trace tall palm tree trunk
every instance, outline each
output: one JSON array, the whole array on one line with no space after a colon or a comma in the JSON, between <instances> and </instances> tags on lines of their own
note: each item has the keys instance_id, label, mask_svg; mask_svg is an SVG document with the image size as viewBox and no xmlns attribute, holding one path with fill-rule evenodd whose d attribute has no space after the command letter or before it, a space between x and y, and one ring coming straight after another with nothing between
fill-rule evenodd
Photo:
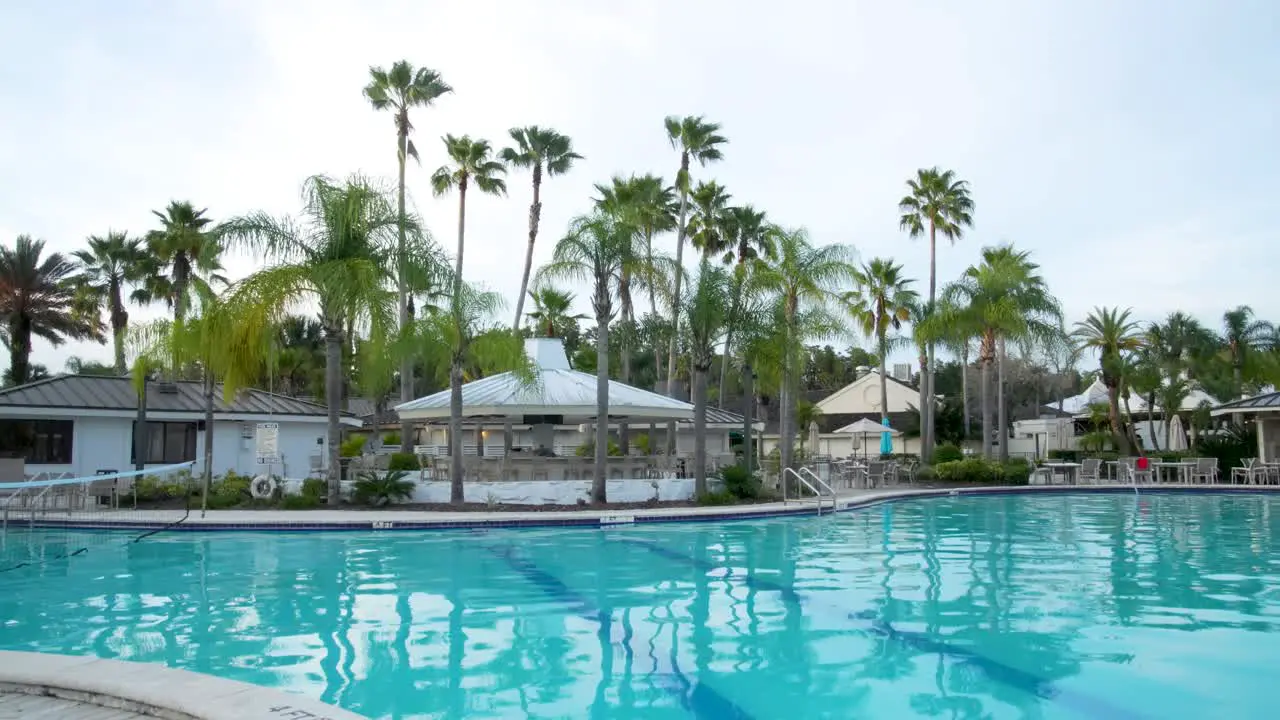
<instances>
[{"instance_id":1,"label":"tall palm tree trunk","mask_svg":"<svg viewBox=\"0 0 1280 720\"><path fill-rule=\"evenodd\" d=\"M967 442L971 435L970 398L968 378L969 358L969 343L967 339L962 347L961 356L962 405L963 421L963 440Z\"/></svg>"},{"instance_id":2,"label":"tall palm tree trunk","mask_svg":"<svg viewBox=\"0 0 1280 720\"><path fill-rule=\"evenodd\" d=\"M1107 385L1108 397L1108 416L1111 424L1113 437L1121 454L1128 455L1131 451L1128 440L1121 423L1119 404L1119 386Z\"/></svg>"},{"instance_id":3,"label":"tall palm tree trunk","mask_svg":"<svg viewBox=\"0 0 1280 720\"><path fill-rule=\"evenodd\" d=\"M681 188L677 235L677 249L673 287L672 314L672 334L669 342L667 376L667 397L676 397L675 390L676 355L679 333L679 323L681 296L681 287L683 271L683 251L686 238L686 223L688 204L687 176L688 156L686 152L682 157L682 166L681 177L687 177ZM668 455L674 459L677 441L676 423L672 420L668 425Z\"/></svg>"},{"instance_id":4,"label":"tall palm tree trunk","mask_svg":"<svg viewBox=\"0 0 1280 720\"><path fill-rule=\"evenodd\" d=\"M733 293L726 331L719 380L717 388L717 408L723 409L724 405L724 400L727 371L730 361L730 352L733 329L739 309L742 282L735 272ZM741 262L738 269L742 267Z\"/></svg>"},{"instance_id":5,"label":"tall palm tree trunk","mask_svg":"<svg viewBox=\"0 0 1280 720\"><path fill-rule=\"evenodd\" d=\"M26 317L20 316L10 326L11 345L10 350L10 375L14 385L20 385L28 382L30 374L30 365L29 360L32 349L31 340L31 323Z\"/></svg>"},{"instance_id":6,"label":"tall palm tree trunk","mask_svg":"<svg viewBox=\"0 0 1280 720\"><path fill-rule=\"evenodd\" d=\"M113 345L115 369L117 375L125 375L127 371L124 344L124 334L128 325L128 314L124 307L119 284L113 280L110 289L110 317L113 334Z\"/></svg>"},{"instance_id":7,"label":"tall palm tree trunk","mask_svg":"<svg viewBox=\"0 0 1280 720\"><path fill-rule=\"evenodd\" d=\"M339 501L341 473L340 458L341 433L339 420L342 400L343 352L343 332L340 321L331 319L326 325L325 349L326 353L325 384L327 415L328 457L327 492L329 506L336 506Z\"/></svg>"},{"instance_id":8,"label":"tall palm tree trunk","mask_svg":"<svg viewBox=\"0 0 1280 720\"><path fill-rule=\"evenodd\" d=\"M742 437L743 447L743 460L748 476L752 474L753 454L752 448L753 444L754 376L750 363L744 359L742 371L743 375L743 433Z\"/></svg>"},{"instance_id":9,"label":"tall palm tree trunk","mask_svg":"<svg viewBox=\"0 0 1280 720\"><path fill-rule=\"evenodd\" d=\"M934 419L935 413L934 400L936 396L935 387L935 347L933 341L928 341L927 346L928 369L925 375L925 381L927 388L927 404L924 410L925 418L922 448L922 460L927 461L931 458L934 444ZM935 308L936 294L936 226L931 219L929 228L930 244L929 308L931 312Z\"/></svg>"},{"instance_id":10,"label":"tall palm tree trunk","mask_svg":"<svg viewBox=\"0 0 1280 720\"><path fill-rule=\"evenodd\" d=\"M631 355L631 343L635 328L634 315L631 293L631 280L628 272L625 268L621 273L619 287L619 297L622 307L623 326L620 341L620 380L625 384L630 384L632 360ZM620 451L624 457L629 455L629 425L625 417L619 419L619 445Z\"/></svg>"},{"instance_id":11,"label":"tall palm tree trunk","mask_svg":"<svg viewBox=\"0 0 1280 720\"><path fill-rule=\"evenodd\" d=\"M999 439L999 458L1002 463L1008 460L1008 428L1007 407L1005 395L1005 371L1006 349L1005 340L1002 336L998 341L997 371L997 427Z\"/></svg>"},{"instance_id":12,"label":"tall palm tree trunk","mask_svg":"<svg viewBox=\"0 0 1280 720\"><path fill-rule=\"evenodd\" d=\"M608 314L597 311L597 334L596 343L597 361L596 414L594 471L591 492L593 504L607 504L607 467L609 422L608 409L608 368L609 364L608 343ZM604 307L608 302L608 296L601 297L601 292L597 290L597 307Z\"/></svg>"},{"instance_id":13,"label":"tall palm tree trunk","mask_svg":"<svg viewBox=\"0 0 1280 720\"><path fill-rule=\"evenodd\" d=\"M533 168L533 198L529 209L528 230L528 239L520 289L517 301L513 330L518 335L531 272L532 258L539 226L541 206L540 199L540 190L542 170L541 163L536 163Z\"/></svg>"},{"instance_id":14,"label":"tall palm tree trunk","mask_svg":"<svg viewBox=\"0 0 1280 720\"><path fill-rule=\"evenodd\" d=\"M925 428L927 420L928 391L926 369L928 362L926 348L920 346L918 359L920 366L920 371L918 380L920 440L920 451L921 463L925 462Z\"/></svg>"},{"instance_id":15,"label":"tall palm tree trunk","mask_svg":"<svg viewBox=\"0 0 1280 720\"><path fill-rule=\"evenodd\" d=\"M451 362L450 375L450 414L448 438L451 458L450 467L450 503L461 505L464 501L464 491L463 480L464 474L462 440L462 416L463 410L462 383L463 375L461 359L461 353L458 353Z\"/></svg>"},{"instance_id":16,"label":"tall palm tree trunk","mask_svg":"<svg viewBox=\"0 0 1280 720\"><path fill-rule=\"evenodd\" d=\"M201 497L201 509L202 515L207 509L207 501L213 473L214 410L214 380L212 374L206 370L204 380L204 423L205 427L204 438L204 450Z\"/></svg>"},{"instance_id":17,"label":"tall palm tree trunk","mask_svg":"<svg viewBox=\"0 0 1280 720\"><path fill-rule=\"evenodd\" d=\"M145 470L147 452L149 445L149 432L146 409L147 401L147 380L144 374L138 396L137 409L135 421L134 444L134 454L135 458L134 467L135 471L140 472Z\"/></svg>"},{"instance_id":18,"label":"tall palm tree trunk","mask_svg":"<svg viewBox=\"0 0 1280 720\"><path fill-rule=\"evenodd\" d=\"M981 400L982 452L984 458L990 459L991 455L992 422L993 418L991 399L991 373L994 353L993 340L987 337L984 341L980 359L981 368L980 387Z\"/></svg>"},{"instance_id":19,"label":"tall palm tree trunk","mask_svg":"<svg viewBox=\"0 0 1280 720\"><path fill-rule=\"evenodd\" d=\"M695 494L699 496L705 495L707 491L706 432L707 389L707 377L709 368L698 365L693 367L694 440L694 462Z\"/></svg>"},{"instance_id":20,"label":"tall palm tree trunk","mask_svg":"<svg viewBox=\"0 0 1280 720\"><path fill-rule=\"evenodd\" d=\"M404 270L406 250L406 169L408 133L407 110L403 122L398 123L399 146L398 161L398 218L399 222L397 251L398 255L397 265L398 269L397 278L399 328L403 334L410 323L408 292ZM408 402L414 399L414 364L412 354L406 352L400 362L400 402ZM408 453L412 450L413 421L403 419L400 424L400 453Z\"/></svg>"},{"instance_id":21,"label":"tall palm tree trunk","mask_svg":"<svg viewBox=\"0 0 1280 720\"><path fill-rule=\"evenodd\" d=\"M653 229L651 225L647 225L645 229L646 261L646 269L652 318L656 321L659 317L656 304L655 281L655 274L653 268L653 254L652 245ZM662 363L661 352L656 342L653 346L653 352L655 379L662 377ZM653 437L650 437L651 447L652 448Z\"/></svg>"},{"instance_id":22,"label":"tall palm tree trunk","mask_svg":"<svg viewBox=\"0 0 1280 720\"><path fill-rule=\"evenodd\" d=\"M887 424L889 416L888 411L887 382L887 359L888 345L886 333L884 328L879 328L878 349L880 357L879 367L880 401L880 413L882 424ZM879 320L877 324L879 327Z\"/></svg>"},{"instance_id":23,"label":"tall palm tree trunk","mask_svg":"<svg viewBox=\"0 0 1280 720\"><path fill-rule=\"evenodd\" d=\"M780 421L779 425L780 437L780 473L792 466L793 458L795 398L792 392L792 370L794 350L791 340L794 323L794 314L788 310L786 321L786 341L783 353L783 363L780 390Z\"/></svg>"}]
</instances>

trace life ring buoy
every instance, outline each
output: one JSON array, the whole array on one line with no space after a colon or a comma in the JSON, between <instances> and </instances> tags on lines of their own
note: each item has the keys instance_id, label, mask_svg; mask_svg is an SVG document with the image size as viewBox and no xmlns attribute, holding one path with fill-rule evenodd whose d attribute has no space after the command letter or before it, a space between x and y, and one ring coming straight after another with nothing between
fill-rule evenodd
<instances>
[{"instance_id":1,"label":"life ring buoy","mask_svg":"<svg viewBox=\"0 0 1280 720\"><path fill-rule=\"evenodd\" d=\"M257 499L270 499L274 494L276 487L276 483L274 479L265 475L259 475L254 478L251 484L250 489L251 495Z\"/></svg>"}]
</instances>

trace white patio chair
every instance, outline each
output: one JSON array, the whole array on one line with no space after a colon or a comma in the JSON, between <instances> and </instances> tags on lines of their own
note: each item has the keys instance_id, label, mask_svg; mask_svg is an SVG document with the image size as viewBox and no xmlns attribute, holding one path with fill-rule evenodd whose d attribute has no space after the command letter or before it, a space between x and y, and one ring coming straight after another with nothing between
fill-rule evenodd
<instances>
[{"instance_id":1,"label":"white patio chair","mask_svg":"<svg viewBox=\"0 0 1280 720\"><path fill-rule=\"evenodd\" d=\"M1082 460L1077 476L1077 483L1096 485L1102 482L1101 472L1102 460L1097 458L1086 458Z\"/></svg>"},{"instance_id":2,"label":"white patio chair","mask_svg":"<svg viewBox=\"0 0 1280 720\"><path fill-rule=\"evenodd\" d=\"M1231 476L1233 485L1239 480L1243 484L1251 484L1255 485L1261 483L1265 484L1267 479L1267 469L1264 465L1260 464L1256 458L1250 458L1243 460L1245 467L1233 467Z\"/></svg>"},{"instance_id":3,"label":"white patio chair","mask_svg":"<svg viewBox=\"0 0 1280 720\"><path fill-rule=\"evenodd\" d=\"M1195 458L1196 466L1190 473L1190 478L1193 483L1202 482L1209 484L1215 483L1219 481L1219 475L1218 462L1216 458Z\"/></svg>"}]
</instances>

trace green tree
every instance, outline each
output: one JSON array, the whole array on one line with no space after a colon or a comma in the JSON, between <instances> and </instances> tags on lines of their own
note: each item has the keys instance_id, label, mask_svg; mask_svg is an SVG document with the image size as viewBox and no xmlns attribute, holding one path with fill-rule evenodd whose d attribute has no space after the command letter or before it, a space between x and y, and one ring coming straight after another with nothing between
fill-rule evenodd
<instances>
[{"instance_id":1,"label":"green tree","mask_svg":"<svg viewBox=\"0 0 1280 720\"><path fill-rule=\"evenodd\" d=\"M916 176L908 181L908 194L899 201L900 225L913 239L928 233L930 248L930 265L928 307L936 307L936 245L939 232L953 243L962 237L965 228L972 226L973 204L967 182L958 179L954 171L935 168L917 170ZM922 458L927 460L931 454L934 441L932 431L933 403L928 403L922 428ZM935 358L934 346L930 343L927 354L928 365L921 369L922 380L926 385L926 397L934 397L933 365Z\"/></svg>"},{"instance_id":2,"label":"green tree","mask_svg":"<svg viewBox=\"0 0 1280 720\"><path fill-rule=\"evenodd\" d=\"M752 273L762 261L772 260L775 256L773 239L778 231L776 227L767 222L766 215L749 205L730 207L726 213L727 242L723 259L726 264L734 263L729 323L725 335L720 377L717 387L717 407L723 408L726 391L726 374L732 358L732 342L737 331L739 315L743 308L743 292L750 282Z\"/></svg>"},{"instance_id":3,"label":"green tree","mask_svg":"<svg viewBox=\"0 0 1280 720\"><path fill-rule=\"evenodd\" d=\"M534 322L534 333L535 337L561 338L571 333L577 333L577 323L588 317L583 314L575 314L571 312L575 295L548 285L535 286L529 294L534 309L525 316Z\"/></svg>"},{"instance_id":4,"label":"green tree","mask_svg":"<svg viewBox=\"0 0 1280 720\"><path fill-rule=\"evenodd\" d=\"M680 197L677 224L677 248L675 262L678 271L673 278L671 299L673 330L669 345L667 372L667 395L674 397L677 345L679 334L679 309L681 305L681 287L683 272L683 254L687 233L688 202L691 189L690 165L693 160L701 166L723 159L721 147L728 140L719 134L721 128L719 124L706 121L703 116L668 116L664 122L667 135L672 147L680 152L680 165L675 184Z\"/></svg>"},{"instance_id":5,"label":"green tree","mask_svg":"<svg viewBox=\"0 0 1280 720\"><path fill-rule=\"evenodd\" d=\"M717 181L699 182L690 197L693 207L693 213L689 220L688 234L692 245L705 258L721 254L728 248L729 241L727 230L730 195Z\"/></svg>"},{"instance_id":6,"label":"green tree","mask_svg":"<svg viewBox=\"0 0 1280 720\"><path fill-rule=\"evenodd\" d=\"M614 299L625 268L635 262L637 256L638 232L635 226L602 213L576 218L566 235L555 246L552 262L539 270L539 279L587 282L592 285L592 307L596 317L597 401L596 435L594 444L595 464L592 491L593 503L607 503L608 399L609 367L609 325L614 312Z\"/></svg>"},{"instance_id":7,"label":"green tree","mask_svg":"<svg viewBox=\"0 0 1280 720\"><path fill-rule=\"evenodd\" d=\"M850 282L854 272L852 247L842 245L813 246L805 229L780 231L775 238L776 260L761 269L757 276L760 289L774 293L781 315L782 342L780 382L780 457L783 468L791 467L796 428L795 419L798 390L799 353L808 339L829 336L840 330L840 324L828 310L835 297L836 289Z\"/></svg>"},{"instance_id":8,"label":"green tree","mask_svg":"<svg viewBox=\"0 0 1280 720\"><path fill-rule=\"evenodd\" d=\"M506 192L506 182L501 176L507 172L502 162L492 159L492 151L488 141L480 139L475 140L465 135L458 137L447 134L443 139L447 154L452 162L437 169L431 179L434 194L440 197L456 189L459 199L457 242L452 296L455 300L462 297L464 251L465 247L466 201L467 192L473 183L483 193L503 196Z\"/></svg>"},{"instance_id":9,"label":"green tree","mask_svg":"<svg viewBox=\"0 0 1280 720\"><path fill-rule=\"evenodd\" d=\"M129 316L125 303L125 291L130 284L142 284L150 275L151 264L139 238L129 238L125 232L109 231L106 236L92 236L87 239L88 249L73 252L73 257L79 264L78 293L96 308L106 307L112 332L116 375L124 375L128 370L125 358L123 335L128 326ZM145 300L145 290L139 290L131 296L139 300Z\"/></svg>"},{"instance_id":10,"label":"green tree","mask_svg":"<svg viewBox=\"0 0 1280 720\"><path fill-rule=\"evenodd\" d=\"M0 246L0 330L10 355L9 379L12 384L21 385L31 381L30 357L33 337L40 337L56 347L66 339L89 339L103 343L102 325L94 310L77 301L76 288L80 282L77 265L73 260L57 252L44 254L44 242L20 234L12 247Z\"/></svg>"},{"instance_id":11,"label":"green tree","mask_svg":"<svg viewBox=\"0 0 1280 720\"><path fill-rule=\"evenodd\" d=\"M375 111L387 111L392 112L396 131L398 171L397 205L402 224L406 218L406 164L409 157L419 160L419 155L410 137L413 128L409 115L410 108L428 108L440 97L453 91L438 72L424 67L415 69L408 61L402 60L394 63L389 70L376 66L370 68L370 82L362 92ZM396 252L398 308L399 327L404 328L411 324L410 289L406 271L408 267L405 228L400 228ZM413 362L406 356L400 367L400 398L402 402L413 400ZM400 452L407 453L412 449L412 422L402 422Z\"/></svg>"},{"instance_id":12,"label":"green tree","mask_svg":"<svg viewBox=\"0 0 1280 720\"><path fill-rule=\"evenodd\" d=\"M148 278L148 285L138 298L148 300L163 299L173 311L175 321L180 322L187 314L193 301L214 295L213 285L224 286L228 282L222 274L221 255L222 247L217 234L211 226L212 221L205 216L207 209L196 210L191 203L173 201L162 211L152 211L161 223L161 229L150 231L146 237L148 249L157 264L156 273Z\"/></svg>"},{"instance_id":13,"label":"green tree","mask_svg":"<svg viewBox=\"0 0 1280 720\"><path fill-rule=\"evenodd\" d=\"M1099 356L1102 381L1108 392L1108 406L1109 418L1118 447L1124 455L1132 451L1123 431L1119 408L1126 354L1138 350L1143 344L1139 323L1131 318L1132 310L1100 307L1093 310L1085 320L1076 323L1073 336L1082 347L1096 351Z\"/></svg>"},{"instance_id":14,"label":"green tree","mask_svg":"<svg viewBox=\"0 0 1280 720\"><path fill-rule=\"evenodd\" d=\"M714 361L718 343L729 327L732 298L732 281L729 273L723 268L712 264L709 258L704 256L683 310L689 337L694 413L694 459L695 493L700 496L707 492L706 422L708 376Z\"/></svg>"},{"instance_id":15,"label":"green tree","mask_svg":"<svg viewBox=\"0 0 1280 720\"><path fill-rule=\"evenodd\" d=\"M909 287L914 281L902 275L902 266L884 258L873 258L854 273L854 289L844 297L855 322L864 334L874 341L879 360L881 421L888 423L887 359L891 348L890 331L897 332L903 323L909 320L912 306L918 303L918 294Z\"/></svg>"},{"instance_id":16,"label":"green tree","mask_svg":"<svg viewBox=\"0 0 1280 720\"><path fill-rule=\"evenodd\" d=\"M982 426L984 456L990 457L992 430L991 372L998 356L1003 357L1004 341L1050 337L1056 333L1062 322L1061 310L1028 252L1015 250L1012 246L984 247L980 264L968 268L959 279L944 290L942 304L927 322L935 332L938 328L960 325L978 337L980 345ZM1000 424L997 428L1002 454L1007 453L1007 428Z\"/></svg>"},{"instance_id":17,"label":"green tree","mask_svg":"<svg viewBox=\"0 0 1280 720\"><path fill-rule=\"evenodd\" d=\"M386 267L393 265L401 222L397 208L384 191L358 176L341 183L317 175L304 183L302 220L275 218L260 212L232 219L220 229L231 247L242 247L271 264L233 286L227 308L246 332L278 326L290 310L305 301L317 302L325 339L325 398L328 410L328 481L330 502L338 500L340 473L339 456L343 374L343 349L348 327L366 327L370 341L386 344L395 326L395 293L388 290ZM411 217L407 224L411 238L417 236L417 225Z\"/></svg>"},{"instance_id":18,"label":"green tree","mask_svg":"<svg viewBox=\"0 0 1280 720\"><path fill-rule=\"evenodd\" d=\"M530 169L532 177L532 199L529 210L528 240L513 329L518 332L523 314L524 299L528 291L534 248L538 232L542 206L540 196L544 172L549 177L566 174L575 162L583 157L572 150L572 139L551 129L534 126L521 128L513 128L508 132L516 145L502 149L499 155L503 162L516 167Z\"/></svg>"},{"instance_id":19,"label":"green tree","mask_svg":"<svg viewBox=\"0 0 1280 720\"><path fill-rule=\"evenodd\" d=\"M1232 372L1232 400L1241 398L1244 394L1247 371L1254 369L1262 351L1266 350L1274 331L1270 323L1255 318L1252 307L1242 305L1223 313L1223 323L1222 342L1226 349Z\"/></svg>"}]
</instances>

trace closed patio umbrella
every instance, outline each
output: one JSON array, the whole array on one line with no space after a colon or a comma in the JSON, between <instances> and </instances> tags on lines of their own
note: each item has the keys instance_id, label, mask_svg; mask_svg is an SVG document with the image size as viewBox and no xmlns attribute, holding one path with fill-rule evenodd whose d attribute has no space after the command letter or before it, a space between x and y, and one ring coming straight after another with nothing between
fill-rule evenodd
<instances>
[{"instance_id":1,"label":"closed patio umbrella","mask_svg":"<svg viewBox=\"0 0 1280 720\"><path fill-rule=\"evenodd\" d=\"M883 425L871 419L864 418L838 429L836 433L844 433L859 436L865 454L870 454L865 451L868 437L888 436L896 436L902 434L887 424Z\"/></svg>"}]
</instances>

